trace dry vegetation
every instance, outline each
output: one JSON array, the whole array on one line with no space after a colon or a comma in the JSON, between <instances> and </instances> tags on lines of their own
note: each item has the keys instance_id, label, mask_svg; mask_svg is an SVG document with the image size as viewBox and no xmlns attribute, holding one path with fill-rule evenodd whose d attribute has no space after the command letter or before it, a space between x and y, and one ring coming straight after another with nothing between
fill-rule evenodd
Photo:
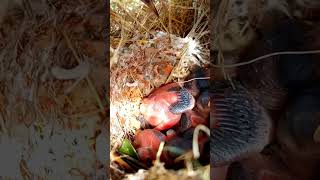
<instances>
[{"instance_id":1,"label":"dry vegetation","mask_svg":"<svg viewBox=\"0 0 320 180\"><path fill-rule=\"evenodd\" d=\"M107 132L104 126L105 118L107 82L107 67L104 55L104 45L102 36L104 12L103 1L95 0L73 0L69 1L51 0L47 1L35 0L2 0L0 6L0 50L0 124L1 128L0 151L0 178L13 179L80 179L96 177L102 179L106 179L106 170Z\"/></svg>"}]
</instances>

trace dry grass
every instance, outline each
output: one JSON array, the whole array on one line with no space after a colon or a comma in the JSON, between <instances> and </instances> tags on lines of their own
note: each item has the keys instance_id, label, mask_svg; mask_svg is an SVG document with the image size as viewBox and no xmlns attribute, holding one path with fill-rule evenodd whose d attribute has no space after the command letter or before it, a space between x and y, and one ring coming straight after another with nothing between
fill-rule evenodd
<instances>
[{"instance_id":1,"label":"dry grass","mask_svg":"<svg viewBox=\"0 0 320 180\"><path fill-rule=\"evenodd\" d=\"M169 170L164 167L164 163L160 163L160 157L164 147L165 143L161 142L159 149L157 153L157 157L153 165L148 171L140 169L137 173L133 174L130 174L126 175L124 179L131 180L149 179L172 180L177 180L181 179L188 180L198 180L200 179L205 180L209 180L210 178L210 165L198 168L195 170L193 169L191 161L192 155L188 154L182 155L189 160L186 161L186 169L181 169L176 171L172 170ZM206 132L209 129L205 127L204 128ZM199 128L202 129L202 127Z\"/></svg>"}]
</instances>

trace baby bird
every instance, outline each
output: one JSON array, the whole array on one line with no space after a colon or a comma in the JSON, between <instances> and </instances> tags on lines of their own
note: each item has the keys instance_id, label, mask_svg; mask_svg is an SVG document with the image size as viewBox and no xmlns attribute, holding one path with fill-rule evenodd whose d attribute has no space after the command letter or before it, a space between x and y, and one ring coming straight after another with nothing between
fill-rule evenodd
<instances>
[{"instance_id":1,"label":"baby bird","mask_svg":"<svg viewBox=\"0 0 320 180\"><path fill-rule=\"evenodd\" d=\"M161 132L154 129L149 129L138 131L134 138L134 142L133 144L136 149L140 159L144 164L148 165L152 165L152 162L156 159L156 155L158 151L161 141L166 142L164 149L161 156L161 161L165 163L166 167L172 167L182 165L180 164L176 164L174 160L178 157L192 150L192 141L194 128L190 128L183 133L176 135L168 137L161 133ZM201 135L198 140L200 148L200 152L203 152L205 145L208 141L208 137L205 135ZM210 158L205 158L208 159Z\"/></svg>"},{"instance_id":2,"label":"baby bird","mask_svg":"<svg viewBox=\"0 0 320 180\"><path fill-rule=\"evenodd\" d=\"M196 107L199 113L206 119L209 117L210 113L210 109L211 93L208 91L210 90L206 90L202 92L197 99L196 103Z\"/></svg>"},{"instance_id":3,"label":"baby bird","mask_svg":"<svg viewBox=\"0 0 320 180\"><path fill-rule=\"evenodd\" d=\"M185 131L191 128L195 128L196 126L200 124L206 125L210 124L208 123L208 119L203 116L199 111L194 110L190 110L182 114L180 121L174 128L176 132L176 133L180 133Z\"/></svg>"},{"instance_id":4,"label":"baby bird","mask_svg":"<svg viewBox=\"0 0 320 180\"><path fill-rule=\"evenodd\" d=\"M166 145L161 157L168 167L175 165L174 159L192 149L192 138L194 129L197 125L202 124L208 126L209 122L208 118L210 113L210 104L209 81L206 79L197 79L183 84L175 83L166 84L156 89L150 93L150 95L144 98L140 106L140 111L143 121L155 128L154 129L144 130L138 133L135 137L134 146L136 147L141 160L146 163L150 162L155 159L158 148L161 141L166 141ZM209 151L209 137L200 137L199 142L203 150L206 141L206 147ZM205 72L199 68L192 78L202 77L209 74ZM166 131L166 136L159 131ZM209 158L205 158L209 162Z\"/></svg>"},{"instance_id":5,"label":"baby bird","mask_svg":"<svg viewBox=\"0 0 320 180\"><path fill-rule=\"evenodd\" d=\"M179 163L176 162L176 158L188 152L192 152L193 138L194 128L190 128L184 132L179 134L172 138L168 139L163 150L161 157L161 161L166 163L165 164L166 168L180 167L184 165L184 160ZM204 158L204 156L209 155L208 153L204 153L208 147L208 146L205 145L209 143L209 138L204 134L200 134L199 139L198 137L199 149L201 155L200 160L206 159L205 160L211 159L208 157Z\"/></svg>"},{"instance_id":6,"label":"baby bird","mask_svg":"<svg viewBox=\"0 0 320 180\"><path fill-rule=\"evenodd\" d=\"M182 114L183 113L194 108L195 104L195 100L192 94L193 89L187 89L182 87L177 83L173 83L162 86L154 91L147 97L142 100L140 107L140 111L144 118L146 122L147 122L157 130L163 130L171 128L179 122Z\"/></svg>"},{"instance_id":7,"label":"baby bird","mask_svg":"<svg viewBox=\"0 0 320 180\"><path fill-rule=\"evenodd\" d=\"M156 159L156 155L159 148L161 142L166 140L166 136L159 131L158 131L154 129L145 129L147 130L138 131L135 136L133 144L136 149L140 159L143 163L151 165L152 161Z\"/></svg>"}]
</instances>

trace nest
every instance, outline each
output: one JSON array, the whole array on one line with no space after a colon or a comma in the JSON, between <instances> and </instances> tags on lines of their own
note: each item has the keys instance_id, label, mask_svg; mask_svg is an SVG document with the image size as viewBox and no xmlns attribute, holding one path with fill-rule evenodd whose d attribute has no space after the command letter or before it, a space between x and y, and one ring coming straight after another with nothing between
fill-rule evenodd
<instances>
[{"instance_id":1,"label":"nest","mask_svg":"<svg viewBox=\"0 0 320 180\"><path fill-rule=\"evenodd\" d=\"M140 101L154 89L173 80L182 80L190 74L190 69L195 66L197 66L198 60L195 56L199 56L200 58L201 47L198 42L189 37L185 38L181 38L162 32L156 32L154 38L148 40L138 39L136 44L132 44L128 47L121 48L117 54L118 58L117 63L111 67L111 100L110 106L111 130L111 140L122 140L124 136L128 134L134 128L140 128L139 121L138 121ZM123 134L119 134L119 132L123 132ZM143 41L144 45L140 44Z\"/></svg>"},{"instance_id":2,"label":"nest","mask_svg":"<svg viewBox=\"0 0 320 180\"><path fill-rule=\"evenodd\" d=\"M159 19L156 14L145 6L140 1L127 1L111 1L111 25L110 88L110 119L111 161L111 169L122 177L126 174L123 169L114 163L118 157L114 153L122 143L124 138L131 139L137 129L140 129L141 125L139 118L140 113L139 108L142 98L146 96L154 89L164 84L171 82L184 81L196 67L201 67L207 65L209 60L209 45L206 39L208 36L208 1L181 1L156 1L155 4L159 14ZM155 175L154 170L153 172L140 170L136 178L141 175L145 178L150 177L148 173ZM113 175L114 180L119 178Z\"/></svg>"},{"instance_id":3,"label":"nest","mask_svg":"<svg viewBox=\"0 0 320 180\"><path fill-rule=\"evenodd\" d=\"M78 179L93 177L105 178L107 176L105 166L107 159L105 155L107 145L107 132L103 124L105 120L106 95L106 71L107 67L104 57L104 44L101 36L104 15L99 1L70 1L66 2L58 0L54 1L1 1L1 33L0 98L0 107L1 137L0 141L1 153L0 174L1 178L16 179ZM103 148L105 152L95 151Z\"/></svg>"}]
</instances>

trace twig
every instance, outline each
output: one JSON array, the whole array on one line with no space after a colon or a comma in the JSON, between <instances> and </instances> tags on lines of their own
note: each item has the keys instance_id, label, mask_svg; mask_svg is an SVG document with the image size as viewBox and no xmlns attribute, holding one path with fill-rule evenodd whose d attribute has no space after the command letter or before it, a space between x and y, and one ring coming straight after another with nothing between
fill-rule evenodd
<instances>
[{"instance_id":1,"label":"twig","mask_svg":"<svg viewBox=\"0 0 320 180\"><path fill-rule=\"evenodd\" d=\"M117 4L119 8L125 12L127 14L128 14L129 17L132 18L133 21L137 23L140 27L150 34L154 35L155 37L155 34L149 31L148 30L148 29L141 24L139 20L138 20L130 13L118 2L116 1L115 3Z\"/></svg>"},{"instance_id":2,"label":"twig","mask_svg":"<svg viewBox=\"0 0 320 180\"><path fill-rule=\"evenodd\" d=\"M27 177L28 180L31 180L32 179L32 175L29 171L26 164L25 160L21 160L20 163L20 169L22 172L24 177Z\"/></svg>"},{"instance_id":3,"label":"twig","mask_svg":"<svg viewBox=\"0 0 320 180\"><path fill-rule=\"evenodd\" d=\"M168 30L169 36L169 40L171 44L172 42L171 36L172 30L172 24L171 9L171 2L172 1L168 0L168 7L169 5L168 10L169 8L168 12L169 26L169 32ZM160 20L161 24L162 24L161 18Z\"/></svg>"},{"instance_id":4,"label":"twig","mask_svg":"<svg viewBox=\"0 0 320 180\"><path fill-rule=\"evenodd\" d=\"M187 52L188 46L186 43L183 47L182 51L181 55L182 54L181 58L178 60L179 61L175 63L174 66L171 71L165 82L166 83L170 82L172 80L172 76L175 71L180 65L183 60L184 57L186 52Z\"/></svg>"},{"instance_id":5,"label":"twig","mask_svg":"<svg viewBox=\"0 0 320 180\"><path fill-rule=\"evenodd\" d=\"M193 78L186 81L178 81L177 83L181 84L189 82L196 80L203 80L210 79L210 77L200 77L198 78Z\"/></svg>"},{"instance_id":6,"label":"twig","mask_svg":"<svg viewBox=\"0 0 320 180\"><path fill-rule=\"evenodd\" d=\"M209 64L213 67L220 68L232 68L247 65L258 61L263 60L267 58L279 55L294 55L311 54L320 54L320 50L312 50L308 51L288 51L276 52L264 55L253 59L245 62L237 63L229 65L225 65Z\"/></svg>"},{"instance_id":7,"label":"twig","mask_svg":"<svg viewBox=\"0 0 320 180\"><path fill-rule=\"evenodd\" d=\"M88 76L85 77L85 78L89 86L89 87L94 95L95 98L97 102L101 112L102 113L104 114L105 113L104 111L104 107L99 96L94 87L92 83L92 82ZM81 63L81 61L74 48L73 47L71 42L65 31L62 31L63 35L65 38L67 42L67 44L73 53L74 56L79 64Z\"/></svg>"},{"instance_id":8,"label":"twig","mask_svg":"<svg viewBox=\"0 0 320 180\"><path fill-rule=\"evenodd\" d=\"M0 114L0 122L1 128L5 136L6 135L7 136L8 135L8 131L5 125L5 124L2 114Z\"/></svg>"},{"instance_id":9,"label":"twig","mask_svg":"<svg viewBox=\"0 0 320 180\"><path fill-rule=\"evenodd\" d=\"M200 124L200 125L197 126L194 131L193 138L192 151L193 149L194 158L197 159L200 157L199 146L198 141L199 131L201 130L205 132L209 137L210 135L210 130L209 128L205 126Z\"/></svg>"},{"instance_id":10,"label":"twig","mask_svg":"<svg viewBox=\"0 0 320 180\"><path fill-rule=\"evenodd\" d=\"M166 142L162 141L159 146L159 148L156 155L156 159L155 164L161 163L160 162L160 157L162 153L165 143Z\"/></svg>"},{"instance_id":11,"label":"twig","mask_svg":"<svg viewBox=\"0 0 320 180\"><path fill-rule=\"evenodd\" d=\"M112 57L111 56L110 63L110 70L112 66L112 65L117 62L119 57L118 58L119 52L119 51L122 45L123 45L125 41L126 40L124 39L128 37L125 37L124 28L121 28L121 37L116 49L115 50ZM121 20L121 26L124 27L124 22L125 21Z\"/></svg>"}]
</instances>

